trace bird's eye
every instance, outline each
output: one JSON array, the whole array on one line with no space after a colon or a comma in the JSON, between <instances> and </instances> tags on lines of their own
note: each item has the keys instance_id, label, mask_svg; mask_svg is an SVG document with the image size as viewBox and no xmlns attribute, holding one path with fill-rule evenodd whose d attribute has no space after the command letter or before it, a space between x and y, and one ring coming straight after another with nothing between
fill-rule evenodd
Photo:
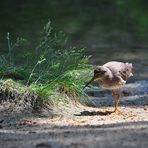
<instances>
[{"instance_id":1,"label":"bird's eye","mask_svg":"<svg viewBox=\"0 0 148 148\"><path fill-rule=\"evenodd\" d=\"M94 73L100 73L100 70L96 69L95 68Z\"/></svg>"}]
</instances>

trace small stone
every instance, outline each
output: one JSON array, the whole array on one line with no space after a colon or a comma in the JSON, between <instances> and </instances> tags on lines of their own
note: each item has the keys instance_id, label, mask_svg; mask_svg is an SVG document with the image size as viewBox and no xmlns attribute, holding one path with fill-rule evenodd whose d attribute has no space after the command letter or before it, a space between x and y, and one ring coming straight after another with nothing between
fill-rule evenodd
<instances>
[{"instance_id":1,"label":"small stone","mask_svg":"<svg viewBox=\"0 0 148 148\"><path fill-rule=\"evenodd\" d=\"M1 118L0 123L3 123L5 121L2 119Z\"/></svg>"}]
</instances>

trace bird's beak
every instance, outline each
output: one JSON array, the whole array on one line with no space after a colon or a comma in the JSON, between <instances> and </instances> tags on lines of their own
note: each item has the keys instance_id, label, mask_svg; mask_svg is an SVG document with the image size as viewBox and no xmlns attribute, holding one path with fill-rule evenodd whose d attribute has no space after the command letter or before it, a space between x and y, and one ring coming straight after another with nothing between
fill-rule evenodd
<instances>
[{"instance_id":1,"label":"bird's beak","mask_svg":"<svg viewBox=\"0 0 148 148\"><path fill-rule=\"evenodd\" d=\"M93 81L94 81L98 78L95 76L83 87L85 88Z\"/></svg>"}]
</instances>

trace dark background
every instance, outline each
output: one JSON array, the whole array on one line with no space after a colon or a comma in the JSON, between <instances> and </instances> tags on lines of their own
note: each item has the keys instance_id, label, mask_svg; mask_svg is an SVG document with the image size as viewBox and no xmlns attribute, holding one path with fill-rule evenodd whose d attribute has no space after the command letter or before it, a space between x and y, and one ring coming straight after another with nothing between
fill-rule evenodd
<instances>
[{"instance_id":1,"label":"dark background","mask_svg":"<svg viewBox=\"0 0 148 148\"><path fill-rule=\"evenodd\" d=\"M10 32L11 37L12 41L17 37L22 37L27 39L27 50L33 50L37 46L41 31L43 27L49 19L52 23L52 25L55 30L62 30L69 36L68 45L73 46L86 47L86 55L92 55L90 63L99 65L112 60L124 61L128 62L132 62L134 66L135 79L148 79L148 11L148 0L41 0L1 0L0 5L0 53L4 54L8 52L6 37L7 32ZM24 50L24 47L19 51Z\"/></svg>"}]
</instances>

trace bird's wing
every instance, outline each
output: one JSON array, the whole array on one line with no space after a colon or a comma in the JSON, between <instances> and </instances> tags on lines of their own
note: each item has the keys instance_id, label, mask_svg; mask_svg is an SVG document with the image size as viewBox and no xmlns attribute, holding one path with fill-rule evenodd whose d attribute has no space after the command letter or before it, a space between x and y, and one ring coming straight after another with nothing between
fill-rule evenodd
<instances>
[{"instance_id":1,"label":"bird's wing","mask_svg":"<svg viewBox=\"0 0 148 148\"><path fill-rule=\"evenodd\" d=\"M125 80L126 80L130 77L132 73L131 74L132 66L132 65L128 63L119 62L111 61L113 62L109 62L103 65L104 66L110 69L110 70L114 76L118 76Z\"/></svg>"}]
</instances>

